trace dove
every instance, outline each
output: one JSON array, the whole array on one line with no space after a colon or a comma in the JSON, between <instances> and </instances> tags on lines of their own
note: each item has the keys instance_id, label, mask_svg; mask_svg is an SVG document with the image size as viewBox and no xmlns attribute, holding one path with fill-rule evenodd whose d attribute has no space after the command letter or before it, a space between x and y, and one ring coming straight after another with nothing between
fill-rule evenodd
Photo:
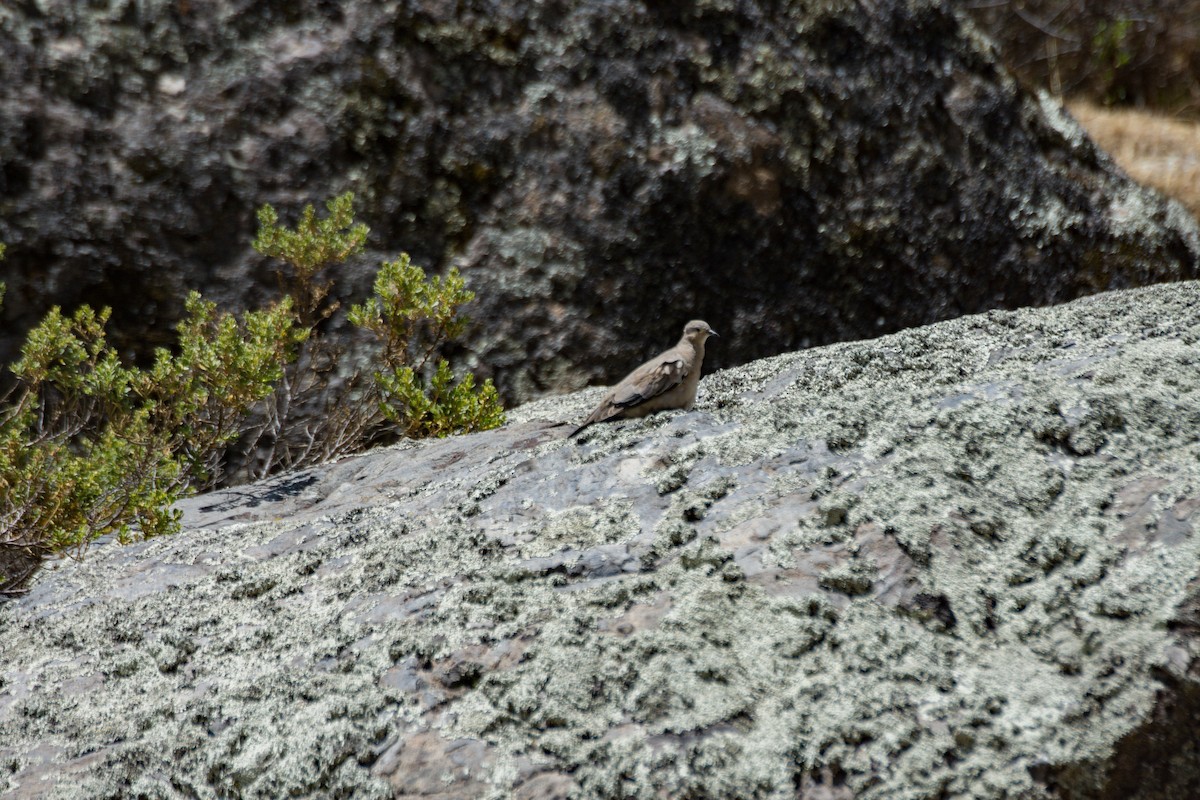
<instances>
[{"instance_id":1,"label":"dove","mask_svg":"<svg viewBox=\"0 0 1200 800\"><path fill-rule=\"evenodd\" d=\"M719 335L703 320L692 320L685 325L682 338L676 345L641 365L613 387L591 414L567 438L574 437L592 424L622 419L641 417L660 410L675 409L690 410L694 404L708 337Z\"/></svg>"}]
</instances>

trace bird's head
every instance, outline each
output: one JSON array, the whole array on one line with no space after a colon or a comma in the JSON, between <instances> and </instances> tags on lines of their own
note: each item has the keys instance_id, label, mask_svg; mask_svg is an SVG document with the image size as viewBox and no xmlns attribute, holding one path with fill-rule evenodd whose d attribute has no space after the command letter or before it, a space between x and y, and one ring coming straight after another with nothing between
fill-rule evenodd
<instances>
[{"instance_id":1,"label":"bird's head","mask_svg":"<svg viewBox=\"0 0 1200 800\"><path fill-rule=\"evenodd\" d=\"M694 320L687 323L684 329L684 338L694 344L703 344L709 336L719 336L708 323L701 320Z\"/></svg>"}]
</instances>

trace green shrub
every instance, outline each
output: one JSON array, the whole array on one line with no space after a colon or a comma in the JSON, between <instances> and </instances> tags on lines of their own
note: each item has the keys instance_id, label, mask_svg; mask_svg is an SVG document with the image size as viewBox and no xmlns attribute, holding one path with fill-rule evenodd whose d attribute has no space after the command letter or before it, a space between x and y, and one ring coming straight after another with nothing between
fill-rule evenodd
<instances>
[{"instance_id":1,"label":"green shrub","mask_svg":"<svg viewBox=\"0 0 1200 800\"><path fill-rule=\"evenodd\" d=\"M147 370L124 364L104 336L110 311L81 307L68 317L57 307L28 335L19 360L11 366L13 387L0 404L0 585L12 592L48 554L80 555L98 537L112 532L122 542L178 531L180 519L171 505L185 493L229 479L223 473L234 446L254 456L254 467L243 474L255 477L322 461L398 436L439 436L499 426L505 417L491 381L478 386L470 373L455 383L448 361L436 357L441 346L465 330L461 307L474 297L456 271L430 279L404 255L380 267L371 299L349 309L348 321L370 334L374 342L369 369L346 369L343 350L320 333L337 309L329 269L363 250L368 228L353 221L352 194L328 201L329 216L319 220L309 205L293 230L282 226L269 204L259 211L260 228L253 244L260 253L283 260L281 302L235 318L193 292L187 299L175 350L159 349Z\"/></svg>"},{"instance_id":2,"label":"green shrub","mask_svg":"<svg viewBox=\"0 0 1200 800\"><path fill-rule=\"evenodd\" d=\"M327 202L328 217L318 221L312 205L306 205L294 230L278 225L278 214L270 204L262 206L257 213L260 228L251 246L260 254L281 260L290 268L279 272L284 293L292 299L299 324L311 328L337 310L337 304L329 301L329 291L333 281L328 276L319 279L318 274L362 251L370 229L353 221L353 193L346 193Z\"/></svg>"},{"instance_id":3,"label":"green shrub","mask_svg":"<svg viewBox=\"0 0 1200 800\"><path fill-rule=\"evenodd\" d=\"M380 359L384 368L374 374L379 411L402 435L416 437L440 436L497 427L505 421L495 386L488 380L476 391L474 376L469 373L455 384L448 361L440 359L427 382L420 377L442 342L460 336L467 323L458 310L474 298L456 269L452 268L444 280L436 276L429 281L421 268L411 264L409 256L402 253L398 260L384 263L376 278L373 298L350 309L350 321L375 334L382 347Z\"/></svg>"},{"instance_id":4,"label":"green shrub","mask_svg":"<svg viewBox=\"0 0 1200 800\"><path fill-rule=\"evenodd\" d=\"M193 293L186 301L187 317L180 324L178 354L160 348L149 370L124 365L104 337L109 311L96 312L84 305L68 318L56 307L28 335L19 360L10 367L15 382L0 411L0 583L19 584L46 555L63 552L79 556L96 537L114 532L121 542L177 531L179 518L171 506L189 487L209 484L224 446L236 436L250 408L270 392L279 375L279 363L293 343L291 302L235 319Z\"/></svg>"},{"instance_id":5,"label":"green shrub","mask_svg":"<svg viewBox=\"0 0 1200 800\"><path fill-rule=\"evenodd\" d=\"M252 477L317 463L399 436L430 437L487 429L503 424L504 416L498 395L490 380L477 387L470 373L455 384L447 361L435 358L443 345L464 333L467 322L460 309L474 298L455 268L444 278L430 277L405 254L379 267L372 298L350 308L346 318L375 339L366 362L379 368L345 369L345 351L318 334L318 328L339 309L329 292L333 282L326 272L362 250L369 229L353 221L352 194L346 193L326 203L329 215L320 221L311 206L305 207L294 230L279 225L276 210L267 204L258 213L260 229L253 243L256 251L284 262L280 283L297 308L297 324L311 333L295 362L288 365L264 416L246 446L258 455Z\"/></svg>"}]
</instances>

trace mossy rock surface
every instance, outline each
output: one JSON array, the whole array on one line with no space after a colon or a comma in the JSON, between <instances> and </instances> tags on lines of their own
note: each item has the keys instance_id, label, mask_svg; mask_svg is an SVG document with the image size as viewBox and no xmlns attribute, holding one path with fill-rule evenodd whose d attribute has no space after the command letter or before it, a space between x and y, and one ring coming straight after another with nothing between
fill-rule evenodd
<instances>
[{"instance_id":1,"label":"mossy rock surface","mask_svg":"<svg viewBox=\"0 0 1200 800\"><path fill-rule=\"evenodd\" d=\"M84 561L44 568L27 596L0 606L0 795L17 798L120 797L733 798L1183 798L1200 782L1194 733L1200 702L1200 284L1188 283L1101 295L1051 309L987 313L880 338L788 354L706 376L696 411L592 427L577 442L564 436L597 398L596 390L523 406L501 430L371 452L324 467L185 501L185 533L128 547L97 545Z\"/></svg>"},{"instance_id":2,"label":"mossy rock surface","mask_svg":"<svg viewBox=\"0 0 1200 800\"><path fill-rule=\"evenodd\" d=\"M612 380L670 340L688 318L707 318L728 340L712 366L729 366L815 344L864 338L971 312L1054 303L1099 291L1200 276L1200 233L1183 209L1130 182L1055 103L1023 90L1000 65L992 47L943 0L672 2L470 2L298 0L292 3L43 0L0 7L0 119L0 239L11 246L0 275L10 286L0 338L2 362L52 303L113 305L117 342L131 354L168 341L187 289L195 287L230 306L264 302L277 288L271 268L250 251L255 208L270 201L287 217L304 205L352 188L372 233L369 252L343 269L338 291L349 301L367 296L374 266L402 250L436 273L458 264L477 299L468 365L514 402Z\"/></svg>"}]
</instances>

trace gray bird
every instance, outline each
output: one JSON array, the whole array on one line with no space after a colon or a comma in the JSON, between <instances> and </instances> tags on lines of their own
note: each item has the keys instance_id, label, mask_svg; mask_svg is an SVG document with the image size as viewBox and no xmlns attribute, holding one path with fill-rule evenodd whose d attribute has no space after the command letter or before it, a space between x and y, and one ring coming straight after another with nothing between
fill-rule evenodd
<instances>
[{"instance_id":1,"label":"gray bird","mask_svg":"<svg viewBox=\"0 0 1200 800\"><path fill-rule=\"evenodd\" d=\"M690 410L694 404L705 351L705 342L708 337L718 335L705 321L694 320L687 323L678 344L640 366L613 387L587 419L568 436L573 437L594 423L630 418L642 417L659 410L676 409Z\"/></svg>"}]
</instances>

